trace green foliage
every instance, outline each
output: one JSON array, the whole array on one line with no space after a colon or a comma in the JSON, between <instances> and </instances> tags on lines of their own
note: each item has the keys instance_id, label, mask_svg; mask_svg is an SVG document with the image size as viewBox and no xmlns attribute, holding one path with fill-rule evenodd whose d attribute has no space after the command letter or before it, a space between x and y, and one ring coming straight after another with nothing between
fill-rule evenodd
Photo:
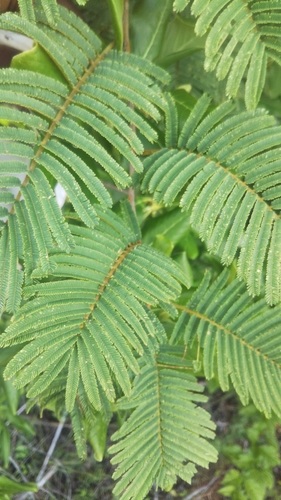
<instances>
[{"instance_id":1,"label":"green foliage","mask_svg":"<svg viewBox=\"0 0 281 500\"><path fill-rule=\"evenodd\" d=\"M4 476L0 476L0 490L1 500L10 500L16 493L27 492L37 492L38 488L36 484L34 483L20 483L12 480Z\"/></svg>"},{"instance_id":2,"label":"green foliage","mask_svg":"<svg viewBox=\"0 0 281 500\"><path fill-rule=\"evenodd\" d=\"M199 394L203 389L186 370L190 369L191 362L182 361L182 349L170 349L166 347L161 349L154 361L146 364L137 378L129 400L123 399L119 400L118 407L123 409L134 408L133 413L121 428L112 437L113 441L120 441L111 447L110 452L116 454L111 462L120 464L112 476L117 479L122 477L114 491L118 497L125 488L125 492L119 497L123 500L137 499L143 499L156 479L156 486L169 491L178 476L190 483L195 471L194 463L206 467L210 461L216 461L216 450L203 438L212 438L214 425L209 419L209 415L201 408L197 407L194 403L205 401L205 397Z\"/></svg>"},{"instance_id":3,"label":"green foliage","mask_svg":"<svg viewBox=\"0 0 281 500\"><path fill-rule=\"evenodd\" d=\"M262 414L258 413L252 405L240 410L235 421L232 425L230 434L222 438L219 448L221 454L233 467L226 474L221 482L222 486L218 491L224 496L233 500L264 500L267 496L268 490L272 490L274 483L274 477L272 469L280 464L279 447L275 430L276 419L267 420ZM234 440L236 444L232 444Z\"/></svg>"},{"instance_id":4,"label":"green foliage","mask_svg":"<svg viewBox=\"0 0 281 500\"><path fill-rule=\"evenodd\" d=\"M9 464L11 445L12 429L22 433L27 437L31 438L34 434L34 428L24 418L16 414L19 400L19 393L10 381L4 380L3 375L3 368L7 363L7 362L15 353L14 347L12 350L8 349L2 350L0 358L0 462L6 469ZM1 488L1 477L0 480L0 493L2 493Z\"/></svg>"},{"instance_id":5,"label":"green foliage","mask_svg":"<svg viewBox=\"0 0 281 500\"><path fill-rule=\"evenodd\" d=\"M236 97L243 76L246 71L245 100L247 109L254 109L259 102L265 82L268 60L272 59L281 65L279 35L281 16L281 6L279 1L269 0L264 1L254 0L247 1L239 0L222 0L218 1L212 0L192 0L191 12L197 19L195 30L197 34L201 36L208 32L205 48L205 70L210 71L216 70L216 77L221 80L227 77L226 93L230 97ZM189 4L191 0L176 0L173 7L177 11L181 11Z\"/></svg>"},{"instance_id":6,"label":"green foliage","mask_svg":"<svg viewBox=\"0 0 281 500\"><path fill-rule=\"evenodd\" d=\"M1 387L8 395L8 403L3 403L0 430L2 460L7 466L10 439L6 419L19 429L23 420L15 415L18 391L23 388L29 400L28 407L38 404L59 414L70 413L78 455L85 459L89 440L99 461L104 457L108 425L114 412L125 412L120 428L113 434L112 463L117 464L115 494L124 500L143 500L153 485L169 491L178 477L190 483L198 465L206 467L218 457L210 442L215 427L203 405L202 385L196 382L198 374L217 381L225 392L231 383L245 406L251 400L266 417L281 415L280 378L281 225L280 156L281 129L274 115L256 104L280 98L270 82L279 64L280 3L275 1L209 0L132 1L130 8L131 53L122 51L128 3L112 0L108 1L116 43L106 44L78 17L53 1L36 1L20 2L21 15L7 13L0 16L0 28L25 34L35 41L32 50L15 58L11 68L0 70L1 99L0 112L0 312L14 314L1 337ZM275 450L271 461L269 447L254 448L263 428L253 426L247 435L252 450L245 459L239 445L229 458L236 467L224 477L223 494L231 496L241 486L249 497L259 500L257 471L265 467L264 486L272 487L271 469L277 462ZM203 85L193 88L190 79L184 79L179 89L174 86L178 72L187 62L193 69L194 53L206 48L205 70L215 70L218 78L227 78L226 93L219 87L220 103L216 106L205 89L216 94L199 64ZM67 193L66 205L60 210L53 190L58 181ZM236 94L245 87L246 111ZM261 95L265 83L272 91ZM253 464L254 453L259 454L259 464ZM210 270L199 285L205 268Z\"/></svg>"},{"instance_id":7,"label":"green foliage","mask_svg":"<svg viewBox=\"0 0 281 500\"><path fill-rule=\"evenodd\" d=\"M176 118L176 111L170 98L167 116L166 145L144 161L145 174L142 183L142 190L151 192L155 202L170 205L180 196L179 203L183 210L191 213L191 221L210 251L219 254L224 265L230 265L237 253L237 249L241 248L238 263L238 276L246 281L249 293L253 295L259 294L263 291L265 270L265 287L266 299L271 305L280 301L280 253L279 249L280 215L280 174L279 147L281 136L281 128L275 122L274 118L261 109L228 117L233 113L234 105L228 100L205 116L211 99L205 94L196 104L182 128L178 130Z\"/></svg>"},{"instance_id":8,"label":"green foliage","mask_svg":"<svg viewBox=\"0 0 281 500\"><path fill-rule=\"evenodd\" d=\"M203 365L206 378L211 379L216 373L221 387L224 391L229 390L229 374L236 390L243 404L248 404L250 395L258 409L270 417L272 409L279 417L281 413L281 406L280 393L278 389L281 378L280 353L279 343L280 333L280 306L269 308L263 298L254 303L246 290L245 284L237 279L225 286L228 280L229 274L226 269L209 287L210 275L206 274L202 282L186 306L175 327L170 342L175 343L183 336L185 345L189 348L197 335L200 347L203 347Z\"/></svg>"},{"instance_id":9,"label":"green foliage","mask_svg":"<svg viewBox=\"0 0 281 500\"><path fill-rule=\"evenodd\" d=\"M53 270L47 254L54 244L69 253L73 245L73 238L58 209L46 172L64 187L77 213L88 226L93 228L99 219L91 201L93 197L104 208L112 205L111 195L89 165L89 160L104 169L119 186L126 187L132 182L126 171L109 153L101 141L102 137L127 158L138 172L142 171L142 165L137 155L143 152L142 143L130 129L130 122L151 140L157 134L135 109L129 110L124 101L128 98L135 102L135 107L145 111L156 120L161 116L156 106L165 107L165 102L160 92L148 74L166 81L167 75L147 62L146 69L140 73L141 60L134 56L129 59L126 54L113 52L110 45L97 57L96 52L101 48L100 41L82 22L64 9L60 9L61 16L54 28L49 28L46 34L42 28L47 21L39 11L37 25L10 14L2 15L0 22L0 27L21 32L34 38L51 58L69 84L65 86L52 78L14 69L2 71L0 78L4 102L33 110L27 117L27 112L2 106L0 114L1 119L9 119L9 126L0 128L0 138L7 141L4 152L25 160L1 161L1 174L9 173L9 177L1 176L1 186L20 188L14 196L15 202L8 229L5 229L0 248L1 262L5 262L9 269L3 268L6 277L1 288L0 310L16 311L20 300L19 290L22 280L22 273L17 270L19 259L25 259L26 279L30 281L32 272L36 272L36 277L45 276ZM74 130L79 144L79 151L72 144ZM18 176L21 172L25 177L21 187ZM16 131L15 124L24 124L24 128ZM72 33L72 42L68 41L69 29ZM86 154L86 161L80 157L79 152ZM29 232L36 234L35 241L29 242L33 239ZM10 262L3 256L10 253ZM27 172L27 161L32 158L31 162ZM86 185L90 199L84 193ZM10 289L17 290L13 297ZM92 129L91 135L84 127ZM119 81L118 85L114 84L116 77ZM61 53L65 56L63 63ZM28 233L24 228L28 225Z\"/></svg>"}]
</instances>

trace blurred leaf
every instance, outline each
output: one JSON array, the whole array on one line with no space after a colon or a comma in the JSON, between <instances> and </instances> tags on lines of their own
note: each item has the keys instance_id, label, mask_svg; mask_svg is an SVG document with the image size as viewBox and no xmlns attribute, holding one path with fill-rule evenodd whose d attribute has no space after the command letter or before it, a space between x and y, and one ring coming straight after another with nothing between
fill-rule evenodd
<instances>
[{"instance_id":1,"label":"blurred leaf","mask_svg":"<svg viewBox=\"0 0 281 500\"><path fill-rule=\"evenodd\" d=\"M199 254L199 249L196 241L191 228L190 228L188 232L178 241L178 246L179 246L184 250L185 250L187 257L193 260L197 258Z\"/></svg>"},{"instance_id":2,"label":"blurred leaf","mask_svg":"<svg viewBox=\"0 0 281 500\"><path fill-rule=\"evenodd\" d=\"M218 491L218 493L227 497L230 497L235 490L235 486L231 485L230 485L222 487Z\"/></svg>"},{"instance_id":3,"label":"blurred leaf","mask_svg":"<svg viewBox=\"0 0 281 500\"><path fill-rule=\"evenodd\" d=\"M274 62L268 67L265 88L265 92L270 99L275 99L281 95L281 88L280 84L281 78L281 67L276 63Z\"/></svg>"},{"instance_id":4,"label":"blurred leaf","mask_svg":"<svg viewBox=\"0 0 281 500\"><path fill-rule=\"evenodd\" d=\"M12 414L15 414L18 408L19 394L17 390L14 386L11 380L7 381L6 380L4 381L3 379L3 386L5 393L8 405Z\"/></svg>"},{"instance_id":5,"label":"blurred leaf","mask_svg":"<svg viewBox=\"0 0 281 500\"><path fill-rule=\"evenodd\" d=\"M20 416L16 415L12 415L8 417L10 424L11 424L19 431L23 432L27 437L31 437L35 435L35 432L33 426L24 418Z\"/></svg>"},{"instance_id":6,"label":"blurred leaf","mask_svg":"<svg viewBox=\"0 0 281 500\"><path fill-rule=\"evenodd\" d=\"M192 269L189 263L186 252L184 251L175 256L174 259L180 266L182 268L184 275L188 282L189 286L189 288L193 286L193 274Z\"/></svg>"},{"instance_id":7,"label":"blurred leaf","mask_svg":"<svg viewBox=\"0 0 281 500\"><path fill-rule=\"evenodd\" d=\"M6 367L7 364L12 358L23 346L23 344L20 344L18 345L0 349L0 367Z\"/></svg>"},{"instance_id":8,"label":"blurred leaf","mask_svg":"<svg viewBox=\"0 0 281 500\"><path fill-rule=\"evenodd\" d=\"M240 479L241 475L240 472L235 469L231 469L231 470L227 472L223 479L221 484L227 484L232 482L236 482L236 484L238 484ZM237 482L238 480L238 483Z\"/></svg>"},{"instance_id":9,"label":"blurred leaf","mask_svg":"<svg viewBox=\"0 0 281 500\"><path fill-rule=\"evenodd\" d=\"M177 208L169 212L165 213L160 217L151 218L148 223L145 227L143 233L143 243L151 243L158 234L164 235L168 239L175 245L180 241L189 230L190 226L188 217Z\"/></svg>"},{"instance_id":10,"label":"blurred leaf","mask_svg":"<svg viewBox=\"0 0 281 500\"><path fill-rule=\"evenodd\" d=\"M0 436L0 455L2 460L4 464L4 467L7 468L9 464L10 448L10 433L6 425L3 425ZM0 484L0 493L1 491L1 482ZM0 479L1 481L1 476Z\"/></svg>"},{"instance_id":11,"label":"blurred leaf","mask_svg":"<svg viewBox=\"0 0 281 500\"><path fill-rule=\"evenodd\" d=\"M199 50L204 49L205 45L206 37L198 37L194 31L194 22L190 19L186 18L182 18L179 16L175 16L168 24L159 55L155 62L160 65L167 66L188 55Z\"/></svg>"},{"instance_id":12,"label":"blurred leaf","mask_svg":"<svg viewBox=\"0 0 281 500\"><path fill-rule=\"evenodd\" d=\"M256 473L255 477L251 477L247 479L245 479L244 484L245 490L251 500L264 500L266 489L266 485L261 481L259 476L259 472L257 470L257 475Z\"/></svg>"},{"instance_id":13,"label":"blurred leaf","mask_svg":"<svg viewBox=\"0 0 281 500\"><path fill-rule=\"evenodd\" d=\"M91 425L88 429L87 436L90 443L94 451L94 457L98 462L102 461L104 456L106 445L106 441L108 425L103 414L99 412L96 417L91 421Z\"/></svg>"},{"instance_id":14,"label":"blurred leaf","mask_svg":"<svg viewBox=\"0 0 281 500\"><path fill-rule=\"evenodd\" d=\"M193 362L192 363L194 372L196 373L200 371L201 371L202 365L201 361L193 360Z\"/></svg>"},{"instance_id":15,"label":"blurred leaf","mask_svg":"<svg viewBox=\"0 0 281 500\"><path fill-rule=\"evenodd\" d=\"M174 0L174 2L173 7L174 11L178 12L183 11L188 4L189 2L189 0Z\"/></svg>"},{"instance_id":16,"label":"blurred leaf","mask_svg":"<svg viewBox=\"0 0 281 500\"><path fill-rule=\"evenodd\" d=\"M55 64L45 51L36 43L32 49L28 51L23 52L13 57L11 64L11 67L17 69L22 69L37 72L55 79L63 83L67 83L63 75Z\"/></svg>"},{"instance_id":17,"label":"blurred leaf","mask_svg":"<svg viewBox=\"0 0 281 500\"><path fill-rule=\"evenodd\" d=\"M38 486L34 483L19 483L8 478L4 476L0 476L0 494L14 494L22 492L37 492L38 490Z\"/></svg>"},{"instance_id":18,"label":"blurred leaf","mask_svg":"<svg viewBox=\"0 0 281 500\"><path fill-rule=\"evenodd\" d=\"M112 16L113 23L117 48L121 50L123 46L123 18L124 0L108 0L108 2Z\"/></svg>"},{"instance_id":19,"label":"blurred leaf","mask_svg":"<svg viewBox=\"0 0 281 500\"><path fill-rule=\"evenodd\" d=\"M153 247L164 253L165 255L170 256L173 250L174 246L172 242L165 236L161 234L158 234L154 239L153 243Z\"/></svg>"},{"instance_id":20,"label":"blurred leaf","mask_svg":"<svg viewBox=\"0 0 281 500\"><path fill-rule=\"evenodd\" d=\"M191 86L187 84L186 85L182 85L176 89L170 92L176 103L177 108L179 117L180 128L182 127L189 115L191 111L194 107L197 101L190 93Z\"/></svg>"},{"instance_id":21,"label":"blurred leaf","mask_svg":"<svg viewBox=\"0 0 281 500\"><path fill-rule=\"evenodd\" d=\"M173 0L139 0L136 4L131 16L131 37L132 51L138 55L151 60L155 60L158 56L161 50L168 21L172 12Z\"/></svg>"}]
</instances>

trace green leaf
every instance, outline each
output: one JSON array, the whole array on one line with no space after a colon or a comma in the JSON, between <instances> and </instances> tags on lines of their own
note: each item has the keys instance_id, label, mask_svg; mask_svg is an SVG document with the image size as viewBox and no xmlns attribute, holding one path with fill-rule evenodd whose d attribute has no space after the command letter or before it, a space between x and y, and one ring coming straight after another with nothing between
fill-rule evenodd
<instances>
[{"instance_id":1,"label":"green leaf","mask_svg":"<svg viewBox=\"0 0 281 500\"><path fill-rule=\"evenodd\" d=\"M6 493L11 495L22 492L37 492L38 488L37 484L29 482L27 483L19 483L8 478L9 477L1 476L0 479L0 494L4 494Z\"/></svg>"},{"instance_id":2,"label":"green leaf","mask_svg":"<svg viewBox=\"0 0 281 500\"><path fill-rule=\"evenodd\" d=\"M20 69L26 70L33 71L47 76L66 84L67 82L63 75L57 66L49 56L39 44L35 43L34 47L28 51L22 52L18 55L14 56L11 62L11 68L22 70Z\"/></svg>"},{"instance_id":3,"label":"green leaf","mask_svg":"<svg viewBox=\"0 0 281 500\"><path fill-rule=\"evenodd\" d=\"M205 49L206 36L200 37L195 34L193 21L187 18L183 18L176 16L168 23L165 36L161 48L160 52L155 62L162 66L167 66L199 50Z\"/></svg>"},{"instance_id":4,"label":"green leaf","mask_svg":"<svg viewBox=\"0 0 281 500\"><path fill-rule=\"evenodd\" d=\"M90 443L94 451L94 458L100 463L103 459L106 447L106 439L107 435L108 423L105 418L105 417L102 413L98 413L92 420L88 428L87 436Z\"/></svg>"},{"instance_id":5,"label":"green leaf","mask_svg":"<svg viewBox=\"0 0 281 500\"><path fill-rule=\"evenodd\" d=\"M5 139L1 149L2 154L19 157L23 160L4 160L0 161L0 204L13 200L13 195L4 189L19 187L8 226L2 233L0 248L0 310L15 311L20 303L23 272L18 266L19 258L24 261L26 283L49 273L49 254L54 246L66 251L71 249L71 237L56 202L53 191L55 181L59 182L65 190L75 211L86 225L93 228L98 221L92 202L99 202L104 209L112 205L111 196L100 177L107 180L109 175L118 188L131 185L131 179L127 172L127 164L121 157L127 158L137 173L143 169L139 156L143 151L143 145L134 128L153 141L158 136L147 119L148 115L157 122L160 118L160 111L166 108L165 100L156 81L167 83L169 78L165 71L135 55L111 50L112 43L101 52L101 42L86 24L71 12L55 4L60 16L53 25L50 20L54 4L42 0L42 8L33 10L32 2L27 3L24 18L8 12L0 16L0 28L18 32L33 39L35 44L32 50L19 56L12 62L17 69L12 68L0 70L1 102L7 104L0 109L1 119L9 122L10 126L0 128L0 139ZM0 218L7 214L7 208L0 206ZM22 254L18 256L15 250L23 246ZM128 106L128 102L134 102L134 109ZM18 174L24 174L22 185ZM4 259L6 252L10 260ZM24 199L18 202L22 195Z\"/></svg>"},{"instance_id":6,"label":"green leaf","mask_svg":"<svg viewBox=\"0 0 281 500\"><path fill-rule=\"evenodd\" d=\"M108 0L108 2L111 12L112 16L116 42L117 46L118 49L122 50L123 44L123 16L124 4L124 0Z\"/></svg>"},{"instance_id":7,"label":"green leaf","mask_svg":"<svg viewBox=\"0 0 281 500\"><path fill-rule=\"evenodd\" d=\"M190 0L174 0L173 7L174 11L179 12L183 11L188 4L189 4Z\"/></svg>"},{"instance_id":8,"label":"green leaf","mask_svg":"<svg viewBox=\"0 0 281 500\"><path fill-rule=\"evenodd\" d=\"M134 409L129 418L112 437L112 441L118 441L109 450L114 456L111 463L118 464L113 476L118 482L113 492L122 500L140 500L144 499L155 480L156 486L166 490L176 482L177 476L181 477L184 481L190 482L195 470L195 464L205 467L211 462L216 460L217 451L208 443L207 439L213 438L214 425L210 420L206 411L196 405L199 401L203 402L205 398L199 394L202 390L194 377L188 374L189 363L182 358L182 348L176 348L173 352L173 356L167 355L167 350L164 345L157 358L153 360L141 369L140 376L136 377L131 397L121 399L118 404L119 409Z\"/></svg>"},{"instance_id":9,"label":"green leaf","mask_svg":"<svg viewBox=\"0 0 281 500\"><path fill-rule=\"evenodd\" d=\"M231 495L235 492L236 488L234 485L228 485L223 487L219 489L218 488L218 493L227 497L231 497Z\"/></svg>"},{"instance_id":10,"label":"green leaf","mask_svg":"<svg viewBox=\"0 0 281 500\"><path fill-rule=\"evenodd\" d=\"M203 365L206 378L211 379L216 375L223 391L229 390L229 376L234 387L244 405L248 404L251 397L256 407L269 418L273 412L281 416L281 400L279 388L281 377L281 359L279 346L280 334L280 304L273 309L266 305L265 299L260 299L255 302L249 295L244 284L237 279L228 284L229 272L225 269L211 285L210 276L207 272L202 282L185 307L179 306L183 311L177 322L170 340L172 344L179 342L182 337L187 347L191 347L196 336L203 351ZM252 460L248 455L242 454L244 461Z\"/></svg>"},{"instance_id":11,"label":"green leaf","mask_svg":"<svg viewBox=\"0 0 281 500\"><path fill-rule=\"evenodd\" d=\"M10 411L14 414L15 414L18 408L19 396L17 389L16 389L11 381L6 381L2 380L1 382L2 382L7 400L9 407Z\"/></svg>"},{"instance_id":12,"label":"green leaf","mask_svg":"<svg viewBox=\"0 0 281 500\"><path fill-rule=\"evenodd\" d=\"M151 60L155 60L159 55L165 35L167 24L172 11L173 0L164 0L160 2L153 0L141 0L136 3L131 16L131 35L132 51L142 57Z\"/></svg>"},{"instance_id":13,"label":"green leaf","mask_svg":"<svg viewBox=\"0 0 281 500\"><path fill-rule=\"evenodd\" d=\"M142 355L147 345L153 352L157 341L164 340L165 334L162 326L147 305L159 305L169 308L170 302L178 297L181 290L179 282L188 283L177 264L156 250L141 243L138 224L131 209L125 203L124 212L128 225L112 212L96 208L101 221L95 231L79 226L71 226L75 246L69 254L53 250L50 263L54 268L48 282L34 284L26 290L27 295L35 297L25 303L16 315L15 320L1 337L1 342L7 341L7 345L28 342L18 354L11 360L6 369L7 379L16 374L15 386L21 387L30 382L27 396L34 397L51 389L56 378L65 374L64 384L66 404L69 411L73 410L80 385L94 408L100 411L104 395L112 402L115 398L113 376L127 396L130 392L131 384L128 369L138 374L139 368L136 357Z\"/></svg>"},{"instance_id":14,"label":"green leaf","mask_svg":"<svg viewBox=\"0 0 281 500\"><path fill-rule=\"evenodd\" d=\"M164 253L165 255L170 256L173 250L174 246L172 242L165 236L161 234L158 234L154 239L153 243L153 247L160 251Z\"/></svg>"},{"instance_id":15,"label":"green leaf","mask_svg":"<svg viewBox=\"0 0 281 500\"><path fill-rule=\"evenodd\" d=\"M146 243L151 243L157 235L163 235L175 245L183 239L189 232L190 228L190 224L188 219L186 216L180 209L176 208L176 209L165 213L158 217L150 219L144 231L143 240Z\"/></svg>"},{"instance_id":16,"label":"green leaf","mask_svg":"<svg viewBox=\"0 0 281 500\"><path fill-rule=\"evenodd\" d=\"M219 255L224 265L230 265L239 252L237 271L238 276L246 281L251 295L258 295L263 293L265 275L265 295L269 304L277 304L281 299L280 278L281 273L280 254L281 223L279 211L281 206L280 167L280 151L281 127L275 124L275 118L261 109L233 115L234 105L231 101L226 101L211 111L209 109L210 99L205 93L198 101L184 124L179 134L178 148L164 147L144 160L145 174L142 183L143 190L152 193L154 202L159 204L172 205L180 198L180 205L186 213L186 218L198 233L200 238L206 242L208 250Z\"/></svg>"},{"instance_id":17,"label":"green leaf","mask_svg":"<svg viewBox=\"0 0 281 500\"><path fill-rule=\"evenodd\" d=\"M175 256L174 259L180 266L189 284L189 286L190 288L193 284L193 275L192 268L188 260L186 252L181 252L181 253Z\"/></svg>"},{"instance_id":18,"label":"green leaf","mask_svg":"<svg viewBox=\"0 0 281 500\"><path fill-rule=\"evenodd\" d=\"M9 459L11 448L11 438L10 433L8 429L5 424L4 424L0 432L0 444L1 442L0 451L0 455L2 460L4 464L4 467L7 468L9 464ZM0 493L1 491L1 482L0 484Z\"/></svg>"}]
</instances>

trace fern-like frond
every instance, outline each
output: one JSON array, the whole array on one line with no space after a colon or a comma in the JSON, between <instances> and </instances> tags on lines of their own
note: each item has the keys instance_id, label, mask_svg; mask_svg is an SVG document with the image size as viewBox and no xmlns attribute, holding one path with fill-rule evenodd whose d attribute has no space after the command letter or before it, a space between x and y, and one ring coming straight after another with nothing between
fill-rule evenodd
<instances>
[{"instance_id":1,"label":"fern-like frond","mask_svg":"<svg viewBox=\"0 0 281 500\"><path fill-rule=\"evenodd\" d=\"M214 425L211 421L208 413L195 404L203 402L207 399L200 394L203 389L189 373L190 363L182 359L183 353L183 348L167 348L163 346L153 362L143 367L140 373L135 379L133 391L129 399L124 398L120 400L118 406L122 409L135 409L130 417L112 437L112 441L119 441L108 450L114 455L111 463L119 464L112 477L118 480L113 492L122 500L143 500L155 481L157 487L167 489L175 483L178 476L189 483L196 470L195 465L207 467L210 462L217 461L217 452L206 440L214 437Z\"/></svg>"},{"instance_id":2,"label":"fern-like frond","mask_svg":"<svg viewBox=\"0 0 281 500\"><path fill-rule=\"evenodd\" d=\"M166 138L173 137L173 144L169 138L168 146L148 157L144 162L145 174L141 188L154 194L154 200L169 205L180 195L180 206L186 211L191 211L191 222L207 245L209 251L218 253L225 265L229 265L233 260L239 248L238 276L245 280L251 295L259 294L263 290L265 274L266 299L271 305L281 301L281 221L280 217L281 201L281 152L280 147L281 127L276 125L274 118L261 109L232 116L233 106L230 102L226 102L204 117L210 103L208 96L204 95L195 106L182 128L176 144L175 135L175 124L170 132L166 132Z\"/></svg>"},{"instance_id":3,"label":"fern-like frond","mask_svg":"<svg viewBox=\"0 0 281 500\"><path fill-rule=\"evenodd\" d=\"M57 21L59 13L58 12L58 6L56 0L36 0L36 2L32 0L18 0L19 9L22 17L27 19L31 21L35 21L36 16L34 11L35 7L34 2L36 4L36 8L40 7L44 9L45 14L50 24L54 24Z\"/></svg>"},{"instance_id":4,"label":"fern-like frond","mask_svg":"<svg viewBox=\"0 0 281 500\"><path fill-rule=\"evenodd\" d=\"M143 354L144 346L154 349L154 339L162 341L166 334L157 319L148 307L159 303L164 306L177 297L180 292L181 271L173 262L152 248L141 244L139 228L131 208L128 204L125 210L127 224L110 211L104 212L98 207L96 209L101 221L95 231L75 225L71 227L75 246L70 255L56 250L49 260L54 267L51 281L30 286L26 290L27 296L35 296L18 311L13 322L1 338L1 346L29 342L10 363L5 372L8 378L16 375L15 384L20 387L30 384L27 396L34 397L46 390L62 371L68 367L66 387L66 405L68 412L73 409L78 386L82 382L89 401L97 410L101 410L102 390L111 402L115 396L112 378L112 373L126 395L130 394L129 368L136 374L139 369L136 357Z\"/></svg>"},{"instance_id":5,"label":"fern-like frond","mask_svg":"<svg viewBox=\"0 0 281 500\"><path fill-rule=\"evenodd\" d=\"M6 310L11 313L19 307L21 296L20 292L23 279L23 273L19 266L19 258L22 252L22 243L20 234L15 217L9 214L9 232L6 226L2 231L2 236L0 242L0 311Z\"/></svg>"},{"instance_id":6,"label":"fern-like frond","mask_svg":"<svg viewBox=\"0 0 281 500\"><path fill-rule=\"evenodd\" d=\"M221 388L225 391L229 389L229 376L243 404L248 404L250 396L258 409L270 417L272 411L281 417L281 367L280 344L281 323L280 318L280 306L271 309L262 298L255 303L248 294L244 284L237 279L227 285L229 274L226 269L210 286L210 275L206 274L200 286L185 307L178 306L183 312L174 329L171 339L171 343L176 343L182 336L186 345L190 347L196 336L203 351L203 362L205 374L208 379L212 378L216 372Z\"/></svg>"},{"instance_id":7,"label":"fern-like frond","mask_svg":"<svg viewBox=\"0 0 281 500\"><path fill-rule=\"evenodd\" d=\"M101 52L101 42L83 21L62 7L58 7L60 16L55 25L49 25L45 10L36 9L36 23L11 13L1 16L0 27L25 34L41 46L55 64L63 76L65 84L41 74L4 68L0 73L1 95L0 119L8 122L10 126L0 127L0 200L1 206L0 217L5 217L8 212L4 203L14 203L10 212L17 217L19 212L29 219L29 228L35 241L30 248L35 251L32 256L26 254L26 244L23 245L27 281L30 280L31 259L38 274L47 275L50 271L49 251L55 245L69 253L73 245L73 239L59 212L49 180L51 175L63 186L76 212L86 225L93 228L98 219L92 204L86 196L85 191L105 208L112 205L111 196L96 174L100 167L107 172L118 186L126 187L132 182L125 166L121 166L108 151L108 146L104 146L104 141L119 152L139 173L142 169L142 164L138 156L143 150L143 146L131 124L150 140L156 139L156 132L142 116L143 111L156 121L160 118L159 108L165 107L165 102L155 81L167 81L166 73L152 64L137 57L112 51L111 45ZM134 102L134 109L127 104Z\"/></svg>"},{"instance_id":8,"label":"fern-like frond","mask_svg":"<svg viewBox=\"0 0 281 500\"><path fill-rule=\"evenodd\" d=\"M247 109L254 109L258 103L264 86L268 61L272 59L281 65L280 29L281 25L281 5L279 0L247 0L222 0L218 1L192 0L191 11L197 19L195 30L200 37L208 32L205 48L205 70L210 71L216 70L216 75L219 81L227 77L226 91L231 98L236 96L242 79L246 74L245 95L245 101ZM178 0L173 3L176 10L182 10L191 0Z\"/></svg>"},{"instance_id":9,"label":"fern-like frond","mask_svg":"<svg viewBox=\"0 0 281 500\"><path fill-rule=\"evenodd\" d=\"M183 11L188 4L189 4L190 0L174 0L173 4L173 8L175 12L179 12Z\"/></svg>"}]
</instances>

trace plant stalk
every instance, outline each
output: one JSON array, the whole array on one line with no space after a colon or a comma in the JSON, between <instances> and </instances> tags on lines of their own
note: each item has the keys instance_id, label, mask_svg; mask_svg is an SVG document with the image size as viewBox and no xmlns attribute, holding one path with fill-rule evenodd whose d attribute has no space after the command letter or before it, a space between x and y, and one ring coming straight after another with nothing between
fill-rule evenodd
<instances>
[{"instance_id":1,"label":"plant stalk","mask_svg":"<svg viewBox=\"0 0 281 500\"><path fill-rule=\"evenodd\" d=\"M128 53L132 52L131 51L129 31L129 0L124 0L123 21L123 50ZM135 193L134 189L131 185L128 190L128 199L135 213L136 212L135 199ZM129 167L129 173L132 178L134 171L133 166L130 162ZM130 126L134 134L136 131L135 125L131 123ZM133 103L129 103L129 108L134 109Z\"/></svg>"}]
</instances>

